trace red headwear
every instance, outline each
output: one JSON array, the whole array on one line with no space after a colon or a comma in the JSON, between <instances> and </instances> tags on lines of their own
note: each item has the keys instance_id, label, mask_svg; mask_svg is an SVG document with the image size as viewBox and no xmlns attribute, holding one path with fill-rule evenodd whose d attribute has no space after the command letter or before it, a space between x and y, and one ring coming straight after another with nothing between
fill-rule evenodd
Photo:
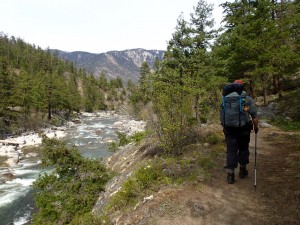
<instances>
[{"instance_id":1,"label":"red headwear","mask_svg":"<svg viewBox=\"0 0 300 225\"><path fill-rule=\"evenodd\" d=\"M244 82L241 80L236 80L233 82L241 85L244 85Z\"/></svg>"}]
</instances>

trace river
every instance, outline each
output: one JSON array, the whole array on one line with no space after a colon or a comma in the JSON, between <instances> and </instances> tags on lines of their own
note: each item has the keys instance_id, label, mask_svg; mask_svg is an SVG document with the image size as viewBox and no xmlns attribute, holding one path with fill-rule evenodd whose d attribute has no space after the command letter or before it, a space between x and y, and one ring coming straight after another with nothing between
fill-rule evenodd
<instances>
[{"instance_id":1,"label":"river","mask_svg":"<svg viewBox=\"0 0 300 225\"><path fill-rule=\"evenodd\" d=\"M72 126L67 126L65 130L65 134L62 139L69 145L75 145L84 157L95 159L101 159L109 156L113 153L109 149L109 143L117 140L116 130L130 134L138 131L142 131L144 127L144 123L140 121L136 121L127 116L111 113L102 112L100 113L92 114L84 113L80 124L72 124ZM28 223L31 220L34 209L33 190L31 186L33 182L37 179L38 175L47 171L41 167L41 160L36 157L27 158L23 157L18 164L9 168L10 172L15 175L15 179L0 184L0 225L20 225ZM6 170L8 168L0 168L0 174Z\"/></svg>"}]
</instances>

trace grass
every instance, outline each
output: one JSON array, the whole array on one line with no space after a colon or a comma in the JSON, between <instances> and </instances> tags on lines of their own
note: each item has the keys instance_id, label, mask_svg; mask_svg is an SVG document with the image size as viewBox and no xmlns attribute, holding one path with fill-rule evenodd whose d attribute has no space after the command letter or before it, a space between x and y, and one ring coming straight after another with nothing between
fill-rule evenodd
<instances>
[{"instance_id":1,"label":"grass","mask_svg":"<svg viewBox=\"0 0 300 225\"><path fill-rule=\"evenodd\" d=\"M132 135L131 136L127 136L125 133L121 132L117 132L118 140L118 142L113 142L109 144L109 150L113 152L115 152L121 147L133 142L133 143L137 143L137 144L141 142L149 133L148 131L144 131L142 132L136 132Z\"/></svg>"},{"instance_id":2,"label":"grass","mask_svg":"<svg viewBox=\"0 0 300 225\"><path fill-rule=\"evenodd\" d=\"M107 211L112 211L117 210L123 208L127 206L133 206L138 203L138 201L142 199L146 194L155 190L160 182L163 176L161 171L159 168L148 165L149 166L141 167L135 171L133 175L126 181L123 184L121 188L112 198L107 208Z\"/></svg>"},{"instance_id":3,"label":"grass","mask_svg":"<svg viewBox=\"0 0 300 225\"><path fill-rule=\"evenodd\" d=\"M286 131L300 131L300 121L295 121L288 119L286 119L281 117L277 117L271 121L271 123L283 130Z\"/></svg>"},{"instance_id":4,"label":"grass","mask_svg":"<svg viewBox=\"0 0 300 225\"><path fill-rule=\"evenodd\" d=\"M276 126L285 131L300 131L300 89L284 93L283 97L277 99L276 102L278 105L278 111L277 116L273 119L271 121L272 124Z\"/></svg>"},{"instance_id":5,"label":"grass","mask_svg":"<svg viewBox=\"0 0 300 225\"><path fill-rule=\"evenodd\" d=\"M215 165L215 159L223 153L223 139L222 135L209 133L201 142L209 143L209 147L205 147L200 143L187 146L183 154L179 156L164 156L153 158L135 171L128 180L124 182L120 189L111 199L108 205L104 211L107 216L117 210L131 210L136 205L143 200L144 197L153 194L163 187L173 185L177 186L184 185L199 185L200 183L211 179L211 169L213 169Z\"/></svg>"}]
</instances>

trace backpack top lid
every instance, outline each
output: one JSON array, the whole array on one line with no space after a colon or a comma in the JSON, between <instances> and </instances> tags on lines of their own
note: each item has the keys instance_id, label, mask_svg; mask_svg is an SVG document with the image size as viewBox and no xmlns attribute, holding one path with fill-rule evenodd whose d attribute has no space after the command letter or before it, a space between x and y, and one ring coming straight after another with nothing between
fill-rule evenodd
<instances>
[{"instance_id":1,"label":"backpack top lid","mask_svg":"<svg viewBox=\"0 0 300 225\"><path fill-rule=\"evenodd\" d=\"M238 83L232 83L228 84L224 87L222 95L225 96L226 96L234 92L236 92L240 95L241 95L244 89L244 86L242 84Z\"/></svg>"}]
</instances>

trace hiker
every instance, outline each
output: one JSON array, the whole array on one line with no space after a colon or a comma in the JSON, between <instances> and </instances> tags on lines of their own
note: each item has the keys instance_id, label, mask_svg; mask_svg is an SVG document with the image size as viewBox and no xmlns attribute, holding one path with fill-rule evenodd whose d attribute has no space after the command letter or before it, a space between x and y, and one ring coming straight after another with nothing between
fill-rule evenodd
<instances>
[{"instance_id":1,"label":"hiker","mask_svg":"<svg viewBox=\"0 0 300 225\"><path fill-rule=\"evenodd\" d=\"M239 177L242 179L248 176L248 172L246 166L249 162L249 150L250 134L254 126L254 130L257 135L258 129L258 121L257 110L253 99L249 96L248 96L244 90L244 84L242 80L235 80L234 83L225 86L223 92L222 109L220 113L220 117L221 123L223 127L227 149L227 153L226 158L227 164L225 167L227 174L227 180L228 184L233 184L235 181L235 176L234 171L240 164Z\"/></svg>"}]
</instances>

